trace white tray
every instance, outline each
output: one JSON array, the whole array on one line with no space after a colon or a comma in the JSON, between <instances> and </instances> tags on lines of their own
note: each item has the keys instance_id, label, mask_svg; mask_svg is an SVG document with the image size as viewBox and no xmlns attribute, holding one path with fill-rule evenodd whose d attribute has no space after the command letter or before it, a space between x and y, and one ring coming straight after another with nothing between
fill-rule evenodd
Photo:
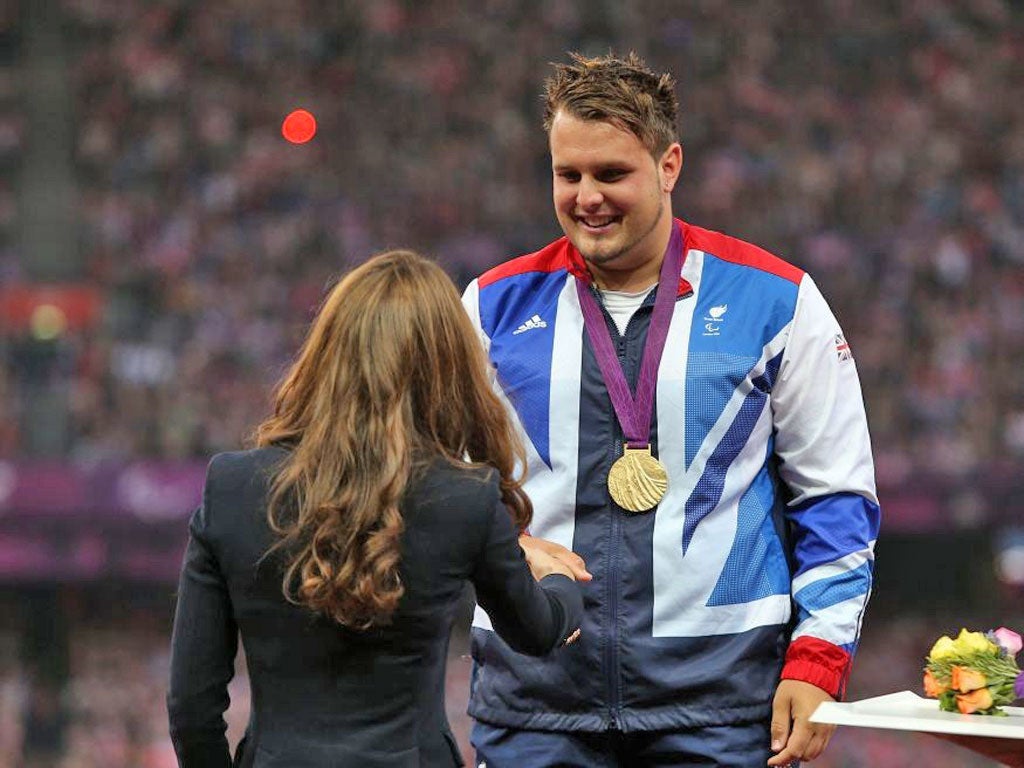
<instances>
[{"instance_id":1,"label":"white tray","mask_svg":"<svg viewBox=\"0 0 1024 768\"><path fill-rule=\"evenodd\" d=\"M1024 739L1024 707L1002 707L1008 717L969 715L939 711L937 699L924 698L909 690L854 702L823 702L809 719L813 722L851 726L951 734Z\"/></svg>"}]
</instances>

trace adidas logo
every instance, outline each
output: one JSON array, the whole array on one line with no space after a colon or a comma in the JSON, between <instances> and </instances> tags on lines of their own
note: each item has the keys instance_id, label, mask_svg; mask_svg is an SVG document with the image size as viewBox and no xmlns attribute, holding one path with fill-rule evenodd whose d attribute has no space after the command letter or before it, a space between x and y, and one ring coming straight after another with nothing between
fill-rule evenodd
<instances>
[{"instance_id":1,"label":"adidas logo","mask_svg":"<svg viewBox=\"0 0 1024 768\"><path fill-rule=\"evenodd\" d=\"M517 335L530 330L547 327L547 323L540 316L535 314L515 330L512 335Z\"/></svg>"}]
</instances>

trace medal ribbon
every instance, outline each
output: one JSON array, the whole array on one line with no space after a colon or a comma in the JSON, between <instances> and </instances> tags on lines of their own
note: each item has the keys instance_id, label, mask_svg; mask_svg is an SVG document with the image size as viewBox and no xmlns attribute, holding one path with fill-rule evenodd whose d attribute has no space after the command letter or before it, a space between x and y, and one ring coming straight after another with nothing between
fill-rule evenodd
<instances>
[{"instance_id":1,"label":"medal ribbon","mask_svg":"<svg viewBox=\"0 0 1024 768\"><path fill-rule=\"evenodd\" d=\"M682 249L682 238L679 226L673 221L671 236L664 255L659 277L652 316L643 352L635 399L626 380L614 348L611 335L598 302L587 283L577 277L576 286L586 329L612 403L629 448L642 448L650 445L650 429L657 375L677 295L683 258Z\"/></svg>"}]
</instances>

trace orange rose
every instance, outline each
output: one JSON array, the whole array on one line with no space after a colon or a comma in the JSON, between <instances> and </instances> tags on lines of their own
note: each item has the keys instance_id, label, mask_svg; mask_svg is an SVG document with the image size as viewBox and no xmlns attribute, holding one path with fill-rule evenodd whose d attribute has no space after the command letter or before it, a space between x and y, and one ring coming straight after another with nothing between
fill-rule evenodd
<instances>
[{"instance_id":1,"label":"orange rose","mask_svg":"<svg viewBox=\"0 0 1024 768\"><path fill-rule=\"evenodd\" d=\"M982 673L970 668L954 665L951 669L951 687L956 690L965 693L985 687L987 684L987 679Z\"/></svg>"},{"instance_id":2,"label":"orange rose","mask_svg":"<svg viewBox=\"0 0 1024 768\"><path fill-rule=\"evenodd\" d=\"M968 693L956 695L957 705L960 712L964 714L971 714L979 711L986 710L993 706L993 699L988 688L981 688Z\"/></svg>"},{"instance_id":3,"label":"orange rose","mask_svg":"<svg viewBox=\"0 0 1024 768\"><path fill-rule=\"evenodd\" d=\"M924 676L923 682L925 694L930 697L937 698L948 689L937 680L933 675L930 670L926 670Z\"/></svg>"}]
</instances>

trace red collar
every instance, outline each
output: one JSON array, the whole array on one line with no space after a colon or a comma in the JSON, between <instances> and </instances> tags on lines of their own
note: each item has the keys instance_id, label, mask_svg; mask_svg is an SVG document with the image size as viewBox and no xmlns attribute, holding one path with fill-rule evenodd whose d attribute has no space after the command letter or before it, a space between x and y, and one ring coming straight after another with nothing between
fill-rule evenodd
<instances>
[{"instance_id":1,"label":"red collar","mask_svg":"<svg viewBox=\"0 0 1024 768\"><path fill-rule=\"evenodd\" d=\"M592 277L582 256L571 242L567 240L567 269L574 277L588 285L592 284ZM680 275L677 291L677 297L686 296L693 292L692 285ZM687 246L685 240L685 232L684 230L683 257L683 264L685 264Z\"/></svg>"}]
</instances>

